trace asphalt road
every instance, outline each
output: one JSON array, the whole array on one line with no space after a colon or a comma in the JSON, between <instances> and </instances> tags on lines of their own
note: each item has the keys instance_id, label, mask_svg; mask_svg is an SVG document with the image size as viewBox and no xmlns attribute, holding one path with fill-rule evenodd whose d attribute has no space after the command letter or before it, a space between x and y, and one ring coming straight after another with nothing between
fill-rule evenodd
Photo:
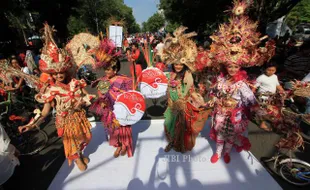
<instances>
[{"instance_id":1,"label":"asphalt road","mask_svg":"<svg viewBox=\"0 0 310 190\"><path fill-rule=\"evenodd\" d=\"M59 169L63 163L65 158L61 139L57 137L54 125L53 124L53 120L44 127L44 131L48 134L49 138L48 146L44 150L37 154L32 156L20 156L21 166L17 167L16 171L10 180L4 185L4 189L16 189L38 190L47 189ZM251 152L254 154L257 159L273 156L276 152L274 145L279 140L279 135L261 130L255 124L251 123L249 125L249 137L252 144ZM158 119L163 118L163 113L166 106L166 100L163 98L156 101L147 100L147 110L143 119ZM304 190L310 187L298 188L287 183L277 176L271 173L272 175L284 189L300 189ZM310 163L310 154L307 154L310 146L306 145L304 152L296 152L295 156ZM120 73L129 75L129 62L122 62L122 67ZM86 89L91 93L96 93L96 90L89 87ZM104 71L97 71L98 76L102 76Z\"/></svg>"}]
</instances>

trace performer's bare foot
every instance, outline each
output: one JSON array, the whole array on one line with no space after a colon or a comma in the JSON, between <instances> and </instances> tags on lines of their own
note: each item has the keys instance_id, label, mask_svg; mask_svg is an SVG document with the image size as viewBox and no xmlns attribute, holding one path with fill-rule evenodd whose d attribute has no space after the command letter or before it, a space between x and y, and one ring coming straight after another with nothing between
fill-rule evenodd
<instances>
[{"instance_id":1,"label":"performer's bare foot","mask_svg":"<svg viewBox=\"0 0 310 190\"><path fill-rule=\"evenodd\" d=\"M121 147L122 146L118 147L114 153L114 156L115 158L119 157L121 151Z\"/></svg>"},{"instance_id":2,"label":"performer's bare foot","mask_svg":"<svg viewBox=\"0 0 310 190\"><path fill-rule=\"evenodd\" d=\"M260 128L266 131L272 131L272 129L268 127L264 121L262 121L260 125Z\"/></svg>"},{"instance_id":3,"label":"performer's bare foot","mask_svg":"<svg viewBox=\"0 0 310 190\"><path fill-rule=\"evenodd\" d=\"M219 155L217 153L213 154L213 155L210 160L211 160L211 163L216 163L219 159Z\"/></svg>"},{"instance_id":4,"label":"performer's bare foot","mask_svg":"<svg viewBox=\"0 0 310 190\"><path fill-rule=\"evenodd\" d=\"M169 143L164 150L165 152L169 152L172 148L173 147L172 143Z\"/></svg>"},{"instance_id":5,"label":"performer's bare foot","mask_svg":"<svg viewBox=\"0 0 310 190\"><path fill-rule=\"evenodd\" d=\"M120 154L123 156L126 155L127 151L127 147L126 146L122 146L122 149Z\"/></svg>"},{"instance_id":6,"label":"performer's bare foot","mask_svg":"<svg viewBox=\"0 0 310 190\"><path fill-rule=\"evenodd\" d=\"M225 163L229 164L227 163L229 163L231 159L229 153L225 153L224 158Z\"/></svg>"},{"instance_id":7,"label":"performer's bare foot","mask_svg":"<svg viewBox=\"0 0 310 190\"><path fill-rule=\"evenodd\" d=\"M88 157L83 157L83 162L86 164L88 164L90 160L89 159Z\"/></svg>"},{"instance_id":8,"label":"performer's bare foot","mask_svg":"<svg viewBox=\"0 0 310 190\"><path fill-rule=\"evenodd\" d=\"M75 160L75 162L78 167L80 171L85 171L87 169L87 165L82 161L82 158L77 158L79 159Z\"/></svg>"},{"instance_id":9,"label":"performer's bare foot","mask_svg":"<svg viewBox=\"0 0 310 190\"><path fill-rule=\"evenodd\" d=\"M88 157L85 157L82 153L80 157L81 158L83 162L87 165L89 162L90 161Z\"/></svg>"}]
</instances>

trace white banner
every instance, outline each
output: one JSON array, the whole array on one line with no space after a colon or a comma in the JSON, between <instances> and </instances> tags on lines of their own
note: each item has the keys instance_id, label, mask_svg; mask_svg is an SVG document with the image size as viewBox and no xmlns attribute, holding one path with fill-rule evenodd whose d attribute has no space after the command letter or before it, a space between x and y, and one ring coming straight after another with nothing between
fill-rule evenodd
<instances>
[{"instance_id":1,"label":"white banner","mask_svg":"<svg viewBox=\"0 0 310 190\"><path fill-rule=\"evenodd\" d=\"M109 26L109 39L110 39L115 43L116 47L122 47L123 31L123 27L119 26Z\"/></svg>"}]
</instances>

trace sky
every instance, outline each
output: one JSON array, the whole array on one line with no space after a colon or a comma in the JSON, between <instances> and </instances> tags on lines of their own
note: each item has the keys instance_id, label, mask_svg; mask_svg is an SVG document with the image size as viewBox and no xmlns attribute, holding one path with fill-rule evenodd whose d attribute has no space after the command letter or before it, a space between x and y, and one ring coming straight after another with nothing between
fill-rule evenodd
<instances>
[{"instance_id":1,"label":"sky","mask_svg":"<svg viewBox=\"0 0 310 190\"><path fill-rule=\"evenodd\" d=\"M159 0L124 0L124 2L127 6L132 7L133 10L133 14L137 22L137 23L141 25L143 21L144 22L148 20L147 19L153 15L157 10L156 4L160 3L159 2Z\"/></svg>"}]
</instances>

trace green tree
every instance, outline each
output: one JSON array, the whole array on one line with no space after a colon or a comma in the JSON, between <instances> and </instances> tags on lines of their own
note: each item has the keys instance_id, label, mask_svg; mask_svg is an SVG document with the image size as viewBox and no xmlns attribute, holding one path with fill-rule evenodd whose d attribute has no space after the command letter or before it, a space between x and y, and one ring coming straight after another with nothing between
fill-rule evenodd
<instances>
[{"instance_id":1,"label":"green tree","mask_svg":"<svg viewBox=\"0 0 310 190\"><path fill-rule=\"evenodd\" d=\"M78 5L78 0L65 0L67 1L59 0L25 0L23 1L28 1L29 5L28 3L27 10L29 11L38 13L34 19L35 28L37 32L42 28L43 28L43 23L46 22L50 25L54 25L56 30L57 30L56 36L57 36L60 42L66 42L68 35L67 23L70 16L75 13L75 6Z\"/></svg>"},{"instance_id":2,"label":"green tree","mask_svg":"<svg viewBox=\"0 0 310 190\"><path fill-rule=\"evenodd\" d=\"M157 13L156 13L150 17L147 21L147 30L150 32L156 32L165 25L165 19L161 14Z\"/></svg>"},{"instance_id":3,"label":"green tree","mask_svg":"<svg viewBox=\"0 0 310 190\"><path fill-rule=\"evenodd\" d=\"M165 28L168 33L173 33L174 30L180 26L181 25L177 23L173 23L169 22L168 23Z\"/></svg>"},{"instance_id":4,"label":"green tree","mask_svg":"<svg viewBox=\"0 0 310 190\"><path fill-rule=\"evenodd\" d=\"M160 3L159 8L163 10L166 19L171 23L177 23L189 27L189 30L194 31L201 33L204 31L207 24L211 24L215 22L222 19L223 11L227 8L227 4L231 2L231 0L203 1L205 0L161 0Z\"/></svg>"},{"instance_id":5,"label":"green tree","mask_svg":"<svg viewBox=\"0 0 310 190\"><path fill-rule=\"evenodd\" d=\"M4 0L4 1L0 9L0 17L5 18L6 22L3 20L6 24L7 25L2 25L3 27L2 29L6 27L8 27L9 28L3 30L11 31L15 34L15 38L19 41L19 45L20 44L28 45L27 37L34 28L32 21L31 23L31 18L29 15L30 12L28 6L29 8L29 1L25 0L11 0L13 1Z\"/></svg>"},{"instance_id":6,"label":"green tree","mask_svg":"<svg viewBox=\"0 0 310 190\"><path fill-rule=\"evenodd\" d=\"M301 0L254 0L254 3L249 12L250 15L252 19L258 21L259 23L259 29L263 34L265 31L266 27L269 22L271 22L288 14Z\"/></svg>"},{"instance_id":7,"label":"green tree","mask_svg":"<svg viewBox=\"0 0 310 190\"><path fill-rule=\"evenodd\" d=\"M146 32L149 31L148 27L148 23L147 22L143 22L142 25L142 32Z\"/></svg>"},{"instance_id":8,"label":"green tree","mask_svg":"<svg viewBox=\"0 0 310 190\"><path fill-rule=\"evenodd\" d=\"M84 24L72 24L68 23L67 27L70 32L71 35L79 31L83 30L86 26L90 32L97 34L101 31L105 31L106 27L110 24L109 19L113 16L115 19L124 21L125 32L126 31L130 33L134 33L139 31L138 24L137 24L133 15L132 8L125 5L123 0L78 0L78 4L74 8L75 13L72 16L79 19L74 21L80 21Z\"/></svg>"},{"instance_id":9,"label":"green tree","mask_svg":"<svg viewBox=\"0 0 310 190\"><path fill-rule=\"evenodd\" d=\"M198 34L211 33L217 28L219 23L221 23L226 19L228 15L224 11L228 9L228 7L232 5L232 0L219 0L215 1L195 0L161 0L159 8L164 10L164 14L166 19L172 23L179 23L188 27L192 31L198 32ZM253 5L249 11L249 15L253 20L257 20L259 23L260 31L264 34L266 26L268 22L273 21L287 14L300 0L253 0Z\"/></svg>"},{"instance_id":10,"label":"green tree","mask_svg":"<svg viewBox=\"0 0 310 190\"><path fill-rule=\"evenodd\" d=\"M286 22L290 28L291 26L292 30L297 25L301 23L310 23L310 0L303 0L297 4L290 12L287 17Z\"/></svg>"},{"instance_id":11,"label":"green tree","mask_svg":"<svg viewBox=\"0 0 310 190\"><path fill-rule=\"evenodd\" d=\"M141 31L140 25L138 23L134 23L131 28L130 32L128 33L140 33Z\"/></svg>"},{"instance_id":12,"label":"green tree","mask_svg":"<svg viewBox=\"0 0 310 190\"><path fill-rule=\"evenodd\" d=\"M73 16L70 16L68 20L68 24L67 25L68 31L70 36L73 36L78 33L87 31L88 29L87 23L86 25L83 20L80 19Z\"/></svg>"}]
</instances>

